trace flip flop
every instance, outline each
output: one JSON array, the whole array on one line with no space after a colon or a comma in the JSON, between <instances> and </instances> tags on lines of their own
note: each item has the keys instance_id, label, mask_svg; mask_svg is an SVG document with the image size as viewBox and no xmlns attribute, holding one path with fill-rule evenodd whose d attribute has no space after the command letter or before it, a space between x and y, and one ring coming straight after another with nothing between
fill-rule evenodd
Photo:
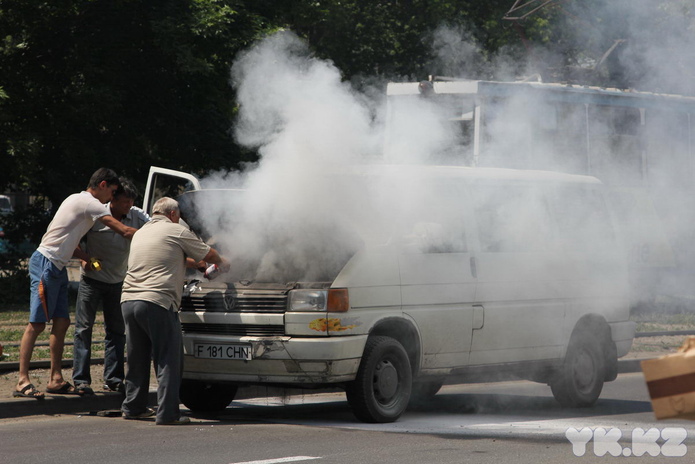
<instances>
[{"instance_id":1,"label":"flip flop","mask_svg":"<svg viewBox=\"0 0 695 464\"><path fill-rule=\"evenodd\" d=\"M54 394L73 395L82 396L84 393L76 389L73 385L66 381L62 386L56 389L46 388L46 393Z\"/></svg>"},{"instance_id":2,"label":"flip flop","mask_svg":"<svg viewBox=\"0 0 695 464\"><path fill-rule=\"evenodd\" d=\"M32 383L28 384L19 391L13 391L13 397L29 398L33 398L39 400L44 399L44 394L37 390Z\"/></svg>"}]
</instances>

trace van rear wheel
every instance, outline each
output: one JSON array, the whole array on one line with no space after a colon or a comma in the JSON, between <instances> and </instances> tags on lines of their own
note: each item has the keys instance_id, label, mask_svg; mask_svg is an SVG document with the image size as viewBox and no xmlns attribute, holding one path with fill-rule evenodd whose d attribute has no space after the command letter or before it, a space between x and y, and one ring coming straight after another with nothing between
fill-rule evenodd
<instances>
[{"instance_id":1,"label":"van rear wheel","mask_svg":"<svg viewBox=\"0 0 695 464\"><path fill-rule=\"evenodd\" d=\"M601 349L602 343L593 333L581 331L572 336L563 365L550 383L551 389L556 400L564 407L587 407L593 405L601 393L605 377L605 360Z\"/></svg>"},{"instance_id":2,"label":"van rear wheel","mask_svg":"<svg viewBox=\"0 0 695 464\"><path fill-rule=\"evenodd\" d=\"M348 401L355 415L359 420L372 423L386 423L396 421L406 409L410 398L412 386L412 373L409 359L405 350L399 342L392 338L384 336L375 336L368 339L358 371L356 379L347 385L346 392Z\"/></svg>"},{"instance_id":3,"label":"van rear wheel","mask_svg":"<svg viewBox=\"0 0 695 464\"><path fill-rule=\"evenodd\" d=\"M181 385L179 397L181 402L192 411L203 412L214 412L223 411L233 400L236 395L238 387L236 385L222 384L212 384L200 381L184 379Z\"/></svg>"}]
</instances>

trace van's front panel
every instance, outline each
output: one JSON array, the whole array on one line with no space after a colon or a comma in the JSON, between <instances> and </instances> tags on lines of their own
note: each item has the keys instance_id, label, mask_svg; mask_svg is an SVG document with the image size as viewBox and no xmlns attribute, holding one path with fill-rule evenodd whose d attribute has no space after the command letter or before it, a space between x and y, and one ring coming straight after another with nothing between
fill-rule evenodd
<instances>
[{"instance_id":1,"label":"van's front panel","mask_svg":"<svg viewBox=\"0 0 695 464\"><path fill-rule=\"evenodd\" d=\"M422 345L422 369L447 368L465 366L468 362L473 326L473 304L475 293L475 281L470 270L470 255L466 253L402 253L399 258L402 283L401 291L404 313L415 321L420 333Z\"/></svg>"}]
</instances>

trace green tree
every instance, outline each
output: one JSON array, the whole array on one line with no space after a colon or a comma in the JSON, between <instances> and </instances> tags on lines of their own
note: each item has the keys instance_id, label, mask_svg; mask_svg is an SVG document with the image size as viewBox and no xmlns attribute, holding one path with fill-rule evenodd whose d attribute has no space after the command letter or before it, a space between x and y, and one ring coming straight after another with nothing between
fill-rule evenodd
<instances>
[{"instance_id":1,"label":"green tree","mask_svg":"<svg viewBox=\"0 0 695 464\"><path fill-rule=\"evenodd\" d=\"M0 141L6 172L12 175L0 177L1 187L11 182L46 195L55 205L77 188L83 188L90 174L99 166L108 166L139 181L144 179L148 165L153 164L202 172L209 168L232 167L249 155L238 150L231 141L229 133L234 107L233 92L227 84L229 67L236 52L249 44L265 26L264 20L246 9L243 1L225 0L75 0L53 1L4 0L0 6L0 82L9 97L0 102Z\"/></svg>"}]
</instances>

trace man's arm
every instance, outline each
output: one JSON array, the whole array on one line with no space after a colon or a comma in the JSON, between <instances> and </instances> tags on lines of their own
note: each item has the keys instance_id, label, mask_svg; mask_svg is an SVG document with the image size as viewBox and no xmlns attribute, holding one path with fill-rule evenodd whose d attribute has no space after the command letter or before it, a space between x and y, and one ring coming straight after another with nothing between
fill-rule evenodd
<instances>
[{"instance_id":1,"label":"man's arm","mask_svg":"<svg viewBox=\"0 0 695 464\"><path fill-rule=\"evenodd\" d=\"M127 226L120 222L110 215L106 215L99 218L102 223L110 228L120 235L127 239L132 239L132 237L137 230L137 229Z\"/></svg>"}]
</instances>

